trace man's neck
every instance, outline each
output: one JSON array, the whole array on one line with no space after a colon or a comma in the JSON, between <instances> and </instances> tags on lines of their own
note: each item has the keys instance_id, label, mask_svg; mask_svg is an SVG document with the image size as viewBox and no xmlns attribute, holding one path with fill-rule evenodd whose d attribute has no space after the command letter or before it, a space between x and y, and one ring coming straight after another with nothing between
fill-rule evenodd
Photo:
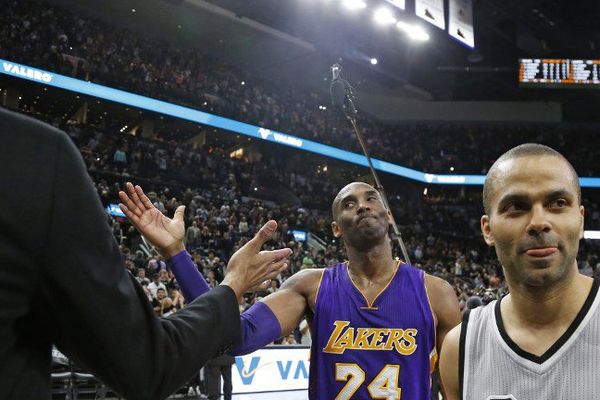
<instances>
[{"instance_id":1,"label":"man's neck","mask_svg":"<svg viewBox=\"0 0 600 400\"><path fill-rule=\"evenodd\" d=\"M397 262L393 259L391 246L388 239L382 243L372 247L366 251L362 251L350 246L346 246L349 262L349 269L355 277L360 277L365 278L370 281L378 281L381 279L387 279L395 269Z\"/></svg>"},{"instance_id":2,"label":"man's neck","mask_svg":"<svg viewBox=\"0 0 600 400\"><path fill-rule=\"evenodd\" d=\"M580 274L575 270L550 287L534 288L509 281L510 294L502 303L503 319L511 319L516 323L527 326L533 329L545 327L551 325L570 324L573 320L583 305L591 289L593 280Z\"/></svg>"}]
</instances>

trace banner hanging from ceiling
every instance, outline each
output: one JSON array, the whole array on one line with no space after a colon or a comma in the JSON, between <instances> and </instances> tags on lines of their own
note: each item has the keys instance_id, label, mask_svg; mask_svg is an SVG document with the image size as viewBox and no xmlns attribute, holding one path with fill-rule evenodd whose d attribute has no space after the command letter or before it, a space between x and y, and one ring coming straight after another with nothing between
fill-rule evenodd
<instances>
[{"instance_id":1,"label":"banner hanging from ceiling","mask_svg":"<svg viewBox=\"0 0 600 400\"><path fill-rule=\"evenodd\" d=\"M473 16L473 4L472 0L449 0L449 25L448 30L450 35L467 46L474 48L475 44L474 39Z\"/></svg>"},{"instance_id":2,"label":"banner hanging from ceiling","mask_svg":"<svg viewBox=\"0 0 600 400\"><path fill-rule=\"evenodd\" d=\"M444 30L446 26L445 23L444 0L415 0L415 12L417 16L438 27L439 28Z\"/></svg>"}]
</instances>

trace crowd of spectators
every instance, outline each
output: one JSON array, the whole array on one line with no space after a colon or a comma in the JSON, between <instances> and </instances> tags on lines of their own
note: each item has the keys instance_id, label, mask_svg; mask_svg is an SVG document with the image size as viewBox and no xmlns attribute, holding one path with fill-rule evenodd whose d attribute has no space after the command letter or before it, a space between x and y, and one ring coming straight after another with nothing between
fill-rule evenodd
<instances>
[{"instance_id":1,"label":"crowd of spectators","mask_svg":"<svg viewBox=\"0 0 600 400\"><path fill-rule=\"evenodd\" d=\"M99 20L74 14L68 10L35 0L12 1L4 5L4 11L0 18L0 57L122 89L182 104L264 127L289 133L354 151L359 151L358 144L343 122L334 118L330 106L325 110L320 106L329 102L327 98L299 86L273 86L266 80L249 76L195 49L181 47L140 33L118 28ZM433 173L485 173L497 155L519 143L530 141L546 143L571 155L571 159L581 176L589 176L600 171L597 159L580 144L594 140L597 126L497 125L449 124L436 125L420 124L383 124L363 114L360 121L373 157Z\"/></svg>"},{"instance_id":2,"label":"crowd of spectators","mask_svg":"<svg viewBox=\"0 0 600 400\"><path fill-rule=\"evenodd\" d=\"M244 310L260 298L276 291L290 275L302 269L329 266L346 259L343 246L332 237L330 230L330 204L340 186L333 184L326 174L307 174L295 166L266 155L259 161L232 158L219 145L186 146L176 140L150 139L108 131L89 125L67 124L57 125L69 134L83 155L104 206L118 202L118 192L129 179L144 186L153 204L168 216L181 204L186 206L185 221L186 225L185 242L198 268L211 286L217 285L224 275L228 257L249 239L260 226L269 219L277 220L280 228L268 246L274 248L287 246L293 249L289 270L273 281L266 291L246 297L239 309ZM493 251L484 245L479 229L480 196L471 194L475 200L469 198L461 203L433 200L423 197L417 200L392 202L395 219L399 222L412 262L430 273L446 280L453 285L463 307L471 296L477 296L485 303L506 293L502 269ZM126 267L144 287L158 315L168 315L184 305L184 300L172 275L161 257L153 253L126 219L112 216L110 220L115 237L121 245ZM274 183L298 192L313 191L324 200L314 207L308 207L298 198L294 204L281 203L262 197L252 189L259 184L256 177L264 172ZM590 275L600 274L600 260L592 242L582 241L579 263L581 270ZM293 238L292 229L308 231L324 240L324 249L313 248ZM587 225L600 226L600 211L596 202L586 201ZM388 194L394 199L403 188L391 189ZM56 122L61 120L37 114L38 118ZM401 255L399 247L394 240L394 254ZM298 331L296 339L300 343L302 336Z\"/></svg>"},{"instance_id":3,"label":"crowd of spectators","mask_svg":"<svg viewBox=\"0 0 600 400\"><path fill-rule=\"evenodd\" d=\"M102 126L74 123L59 116L40 112L29 106L19 110L50 123L67 132L82 154L103 206L118 203L118 192L128 180L143 186L154 206L170 217L179 205L185 205L185 246L210 287L215 287L223 279L229 257L248 240L270 218L278 221L278 230L265 248L291 247L289 269L273 280L264 291L244 295L239 304L240 313L264 297L276 292L289 277L302 269L327 267L346 260L344 246L330 234L330 204L343 183L306 159L262 155L262 159L231 157L224 143L193 144L166 132L151 137L123 134L109 117ZM180 47L124 29L36 0L9 0L0 16L0 58L6 59L168 101L358 152L359 147L350 129L327 106L329 100L300 86L273 86L267 81L244 73L194 49ZM496 157L508 148L527 141L544 143L563 151L582 177L600 174L600 165L593 152L580 144L594 142L597 126L514 124L385 124L365 114L359 117L372 156L430 173L485 173ZM399 184L387 189L392 208L413 264L453 285L462 309L487 303L508 293L503 271L493 250L485 246L480 232L481 194L472 188L460 193L431 190L429 196L405 196L406 186ZM166 263L125 218L107 213L107 220L121 249L125 269L140 283L157 316L166 317L185 307L186 300ZM582 273L600 278L599 244L582 240L577 263ZM304 319L294 333L276 341L282 345L311 344L309 326ZM600 227L600 198L585 197L586 226ZM320 239L318 247L296 239L292 230L306 231ZM397 241L392 237L395 256L402 256Z\"/></svg>"},{"instance_id":4,"label":"crowd of spectators","mask_svg":"<svg viewBox=\"0 0 600 400\"><path fill-rule=\"evenodd\" d=\"M213 144L190 146L177 139L146 138L118 133L109 123L102 128L75 124L62 125L81 151L104 206L118 202L117 194L127 179L143 185L155 207L170 216L181 203L186 206L186 246L210 286L217 285L223 277L229 256L249 239L260 226L269 219L277 220L280 228L267 247L291 247L293 251L289 270L273 281L266 291L246 297L239 309L244 310L260 298L276 291L289 276L305 268L325 267L344 260L344 247L331 236L329 206L339 187L327 174L280 157L264 156L260 161L230 157L224 146ZM31 0L7 2L0 18L0 57L198 108L356 151L348 130L337 127L329 112L317 107L323 100L317 95L295 87L272 88L191 49L183 49L107 25L103 22L74 15L68 11ZM579 145L595 133L592 128L523 126L428 125L418 124L390 126L363 116L362 126L367 130L368 144L374 156L426 171L448 173L451 166L457 172L483 173L503 149L528 140L550 143L564 152L584 177L600 170L591 150ZM479 201L463 204L428 200L393 202L393 211L400 225L413 263L453 284L463 308L470 296L479 296L484 303L507 293L502 270L493 252L484 245L479 229L480 197L474 196ZM115 237L121 245L125 266L143 286L158 315L167 316L184 306L185 302L171 273L162 259L151 250L125 218L110 216ZM592 243L583 240L579 260L581 270L590 275L600 273L600 262ZM296 196L291 202L272 201L266 193L256 190L266 183L275 187L284 187ZM325 241L324 249L315 248L295 239L291 229L308 230ZM600 212L596 202L589 202L586 219L598 227ZM35 115L55 123L65 122L50 115ZM399 188L388 192L392 197L401 192ZM301 341L303 334L299 331L295 341ZM401 255L394 240L395 254Z\"/></svg>"}]
</instances>

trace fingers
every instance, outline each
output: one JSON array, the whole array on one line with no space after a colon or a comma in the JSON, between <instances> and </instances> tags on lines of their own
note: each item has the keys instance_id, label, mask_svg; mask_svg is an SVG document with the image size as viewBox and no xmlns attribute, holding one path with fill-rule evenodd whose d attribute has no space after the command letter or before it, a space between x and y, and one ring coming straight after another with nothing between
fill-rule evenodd
<instances>
[{"instance_id":1,"label":"fingers","mask_svg":"<svg viewBox=\"0 0 600 400\"><path fill-rule=\"evenodd\" d=\"M154 206L147 196L145 194L142 188L138 185L136 185L135 190L137 195L138 195L142 202L145 207L145 208L150 209L154 207Z\"/></svg>"},{"instance_id":2,"label":"fingers","mask_svg":"<svg viewBox=\"0 0 600 400\"><path fill-rule=\"evenodd\" d=\"M130 212L134 214L140 218L143 213L143 212L131 199L125 192L121 191L120 190L119 195L120 199Z\"/></svg>"},{"instance_id":3,"label":"fingers","mask_svg":"<svg viewBox=\"0 0 600 400\"><path fill-rule=\"evenodd\" d=\"M277 262L281 260L285 259L292 255L293 251L289 248L285 248L276 250L268 251L262 251L260 252L261 256L264 259L268 262Z\"/></svg>"},{"instance_id":4,"label":"fingers","mask_svg":"<svg viewBox=\"0 0 600 400\"><path fill-rule=\"evenodd\" d=\"M137 225L139 221L140 220L138 216L133 212L124 204L119 204L120 209L124 212L128 219L135 225Z\"/></svg>"},{"instance_id":5,"label":"fingers","mask_svg":"<svg viewBox=\"0 0 600 400\"><path fill-rule=\"evenodd\" d=\"M266 290L269 286L271 281L270 279L263 282L259 285L250 289L249 291L253 292L262 291Z\"/></svg>"},{"instance_id":6,"label":"fingers","mask_svg":"<svg viewBox=\"0 0 600 400\"><path fill-rule=\"evenodd\" d=\"M185 212L185 206L181 205L176 209L173 220L176 221L183 221Z\"/></svg>"},{"instance_id":7,"label":"fingers","mask_svg":"<svg viewBox=\"0 0 600 400\"><path fill-rule=\"evenodd\" d=\"M282 260L278 262L270 265L269 265L267 274L263 276L259 281L260 283L247 290L253 292L266 290L270 285L271 280L276 278L284 271L288 268L287 260Z\"/></svg>"},{"instance_id":8,"label":"fingers","mask_svg":"<svg viewBox=\"0 0 600 400\"><path fill-rule=\"evenodd\" d=\"M287 269L288 265L287 260L282 260L268 267L270 272L269 272L265 275L263 279L273 279L277 278L280 273Z\"/></svg>"},{"instance_id":9,"label":"fingers","mask_svg":"<svg viewBox=\"0 0 600 400\"><path fill-rule=\"evenodd\" d=\"M142 212L145 211L146 207L145 206L140 199L140 198L134 186L131 182L127 182L126 185L127 191L129 196L131 200Z\"/></svg>"},{"instance_id":10,"label":"fingers","mask_svg":"<svg viewBox=\"0 0 600 400\"><path fill-rule=\"evenodd\" d=\"M258 232L244 247L252 249L254 252L258 252L263 245L270 239L275 232L277 228L277 224L275 220L270 220L262 226Z\"/></svg>"}]
</instances>

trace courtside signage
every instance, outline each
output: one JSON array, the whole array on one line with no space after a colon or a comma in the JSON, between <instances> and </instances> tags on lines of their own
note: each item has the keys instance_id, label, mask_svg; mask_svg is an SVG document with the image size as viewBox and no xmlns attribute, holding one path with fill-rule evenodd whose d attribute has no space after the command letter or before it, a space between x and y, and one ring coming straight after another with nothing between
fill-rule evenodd
<instances>
[{"instance_id":1,"label":"courtside signage","mask_svg":"<svg viewBox=\"0 0 600 400\"><path fill-rule=\"evenodd\" d=\"M309 360L309 347L295 348L281 348L277 346L265 348L244 356L235 357L235 363L232 367L232 377L233 393L245 393L279 391L298 390L306 390L308 386Z\"/></svg>"},{"instance_id":2,"label":"courtside signage","mask_svg":"<svg viewBox=\"0 0 600 400\"><path fill-rule=\"evenodd\" d=\"M365 156L313 141L226 118L190 108L143 96L85 81L80 80L19 64L11 61L0 59L2 66L0 72L12 76L103 99L179 118L209 126L307 151L362 166L369 167ZM446 175L430 174L377 159L372 159L374 168L381 171L425 183L445 185L483 185L486 176L480 175ZM600 178L580 178L581 186L600 188Z\"/></svg>"}]
</instances>

